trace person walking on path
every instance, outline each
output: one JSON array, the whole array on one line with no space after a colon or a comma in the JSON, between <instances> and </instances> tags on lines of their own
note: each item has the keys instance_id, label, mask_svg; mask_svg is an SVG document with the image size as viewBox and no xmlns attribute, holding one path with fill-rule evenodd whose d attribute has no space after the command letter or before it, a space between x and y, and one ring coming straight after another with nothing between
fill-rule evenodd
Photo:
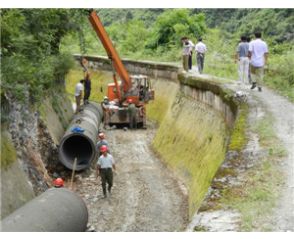
<instances>
[{"instance_id":1,"label":"person walking on path","mask_svg":"<svg viewBox=\"0 0 294 239\"><path fill-rule=\"evenodd\" d=\"M189 46L189 50L188 63L188 69L191 70L192 70L192 62L193 50L195 46L192 41L188 39Z\"/></svg>"},{"instance_id":2,"label":"person walking on path","mask_svg":"<svg viewBox=\"0 0 294 239\"><path fill-rule=\"evenodd\" d=\"M100 149L103 145L107 146L108 150L109 148L108 142L105 138L105 134L102 132L101 131L98 135L98 141L96 145L96 148L99 153L100 151L100 156L101 154ZM109 153L110 153L109 149L108 152Z\"/></svg>"},{"instance_id":3,"label":"person walking on path","mask_svg":"<svg viewBox=\"0 0 294 239\"><path fill-rule=\"evenodd\" d=\"M101 178L101 182L103 193L104 198L108 197L107 196L106 188L106 184L108 184L107 190L110 196L111 192L111 189L113 185L113 170L115 171L116 169L115 162L112 155L108 153L108 148L106 145L102 145L104 146L101 146L100 150L102 154L99 158L97 163L96 174L97 178L99 175Z\"/></svg>"},{"instance_id":4,"label":"person walking on path","mask_svg":"<svg viewBox=\"0 0 294 239\"><path fill-rule=\"evenodd\" d=\"M198 42L195 46L196 56L198 70L199 74L202 74L204 67L204 62L205 54L207 50L206 45L202 42L202 38L200 38L199 37Z\"/></svg>"},{"instance_id":5,"label":"person walking on path","mask_svg":"<svg viewBox=\"0 0 294 239\"><path fill-rule=\"evenodd\" d=\"M184 71L188 72L189 68L188 64L190 52L190 48L189 44L188 39L187 37L182 37L183 48L182 52L183 60L183 67Z\"/></svg>"},{"instance_id":6,"label":"person walking on path","mask_svg":"<svg viewBox=\"0 0 294 239\"><path fill-rule=\"evenodd\" d=\"M84 104L88 104L90 102L88 101L91 93L91 83L90 74L91 73L87 72L84 82Z\"/></svg>"},{"instance_id":7,"label":"person walking on path","mask_svg":"<svg viewBox=\"0 0 294 239\"><path fill-rule=\"evenodd\" d=\"M258 32L254 34L256 39L250 42L249 45L249 51L248 56L250 60L250 71L252 79L252 85L251 89L253 89L257 86L258 87L258 91L262 91L261 84L263 80L264 74L264 68L267 63L268 55L268 47L266 43L262 40L261 39L261 34L262 33Z\"/></svg>"},{"instance_id":8,"label":"person walking on path","mask_svg":"<svg viewBox=\"0 0 294 239\"><path fill-rule=\"evenodd\" d=\"M252 84L252 82L250 70L250 60L249 58L249 63L248 74L248 78L249 84ZM251 36L247 37L247 42L249 47L249 43L251 42L251 37L249 37Z\"/></svg>"},{"instance_id":9,"label":"person walking on path","mask_svg":"<svg viewBox=\"0 0 294 239\"><path fill-rule=\"evenodd\" d=\"M84 85L83 87L84 80L80 80L80 82L76 84L75 91L76 107L76 113L78 113L80 108L81 100L83 95Z\"/></svg>"},{"instance_id":10,"label":"person walking on path","mask_svg":"<svg viewBox=\"0 0 294 239\"><path fill-rule=\"evenodd\" d=\"M236 52L235 58L235 62L236 64L238 60L238 67L239 79L243 85L243 86L249 84L248 74L249 68L249 60L248 56L249 44L247 41L247 37L245 36L241 36L241 41L238 45Z\"/></svg>"}]
</instances>

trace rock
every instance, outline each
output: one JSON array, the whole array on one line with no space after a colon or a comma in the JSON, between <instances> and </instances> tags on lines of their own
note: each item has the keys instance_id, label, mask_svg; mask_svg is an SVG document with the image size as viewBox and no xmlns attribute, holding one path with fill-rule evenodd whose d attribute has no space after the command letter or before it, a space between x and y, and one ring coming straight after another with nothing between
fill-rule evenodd
<instances>
[{"instance_id":1,"label":"rock","mask_svg":"<svg viewBox=\"0 0 294 239\"><path fill-rule=\"evenodd\" d=\"M201 231L211 231L217 232L226 231L238 231L238 225L240 221L240 215L238 212L230 210L218 210L216 211L202 212L196 215L193 219L187 230L190 232L192 228L198 230L199 232L201 228L206 229Z\"/></svg>"},{"instance_id":2,"label":"rock","mask_svg":"<svg viewBox=\"0 0 294 239\"><path fill-rule=\"evenodd\" d=\"M239 153L236 151L229 151L228 153L227 151L226 159L228 160L237 159L239 157Z\"/></svg>"}]
</instances>

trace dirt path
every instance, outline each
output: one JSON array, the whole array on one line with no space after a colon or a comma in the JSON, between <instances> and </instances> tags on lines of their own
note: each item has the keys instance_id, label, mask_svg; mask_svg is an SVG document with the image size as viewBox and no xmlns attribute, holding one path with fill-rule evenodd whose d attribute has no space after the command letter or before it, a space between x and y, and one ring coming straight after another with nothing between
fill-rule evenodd
<instances>
[{"instance_id":1,"label":"dirt path","mask_svg":"<svg viewBox=\"0 0 294 239\"><path fill-rule=\"evenodd\" d=\"M255 89L251 91L247 85L246 89L241 89L245 93L250 95L248 97L254 98L255 103L260 107L265 108L265 112L269 112L273 116L274 120L273 128L279 140L287 153L285 160L281 162L281 170L283 173L283 177L285 181L281 186L281 196L277 203L277 207L273 210L273 214L271 220L271 226L273 231L294 231L294 104L288 101L286 98L279 95L273 91L265 87L262 88L262 92L259 92ZM235 90L240 90L240 87L236 84L229 86Z\"/></svg>"},{"instance_id":2,"label":"dirt path","mask_svg":"<svg viewBox=\"0 0 294 239\"><path fill-rule=\"evenodd\" d=\"M254 92L254 96L262 102L262 103L273 116L275 120L273 127L274 128L278 138L279 138L287 152L287 158L283 162L281 166L285 175L285 183L282 187L282 196L278 203L278 207L274 211L274 216L273 221L275 222L274 229L276 231L294 231L294 105L285 98L278 95L271 90L263 87L263 92Z\"/></svg>"},{"instance_id":3,"label":"dirt path","mask_svg":"<svg viewBox=\"0 0 294 239\"><path fill-rule=\"evenodd\" d=\"M117 173L114 177L114 185L112 195L106 199L102 198L102 189L95 177L95 171L92 169L87 172L80 175L76 185L77 190L85 200L89 210L89 224L97 231L180 231L184 229L187 223L188 208L187 203L187 196L182 193L181 186L172 175L170 171L162 165L150 149L150 144L155 132L154 129L130 131L125 131L118 129L105 132L110 145L111 152L116 161L117 167Z\"/></svg>"}]
</instances>

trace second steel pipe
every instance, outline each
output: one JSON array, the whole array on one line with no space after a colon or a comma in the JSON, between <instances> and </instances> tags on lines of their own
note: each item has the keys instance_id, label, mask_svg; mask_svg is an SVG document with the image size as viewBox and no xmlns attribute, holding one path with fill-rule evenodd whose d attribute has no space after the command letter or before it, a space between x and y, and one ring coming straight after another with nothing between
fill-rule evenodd
<instances>
[{"instance_id":1,"label":"second steel pipe","mask_svg":"<svg viewBox=\"0 0 294 239\"><path fill-rule=\"evenodd\" d=\"M89 167L96 154L96 140L99 129L100 124L102 120L103 114L102 107L98 104L92 102L88 104L83 106L81 110L74 118L64 135L59 146L59 159L61 163L69 169L73 169L74 163L75 158L77 158L77 164L75 170L78 171L85 169ZM83 132L77 132L79 128Z\"/></svg>"}]
</instances>

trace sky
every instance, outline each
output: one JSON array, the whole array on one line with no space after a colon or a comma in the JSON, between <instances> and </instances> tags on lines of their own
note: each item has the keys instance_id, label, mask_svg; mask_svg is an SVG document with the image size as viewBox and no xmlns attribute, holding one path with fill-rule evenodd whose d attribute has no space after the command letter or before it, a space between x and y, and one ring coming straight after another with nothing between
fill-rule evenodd
<instances>
[{"instance_id":1,"label":"sky","mask_svg":"<svg viewBox=\"0 0 294 239\"><path fill-rule=\"evenodd\" d=\"M41 0L8 0L4 1L1 1L1 8L294 8L294 0L159 0L92 0L51 0L47 1Z\"/></svg>"}]
</instances>

